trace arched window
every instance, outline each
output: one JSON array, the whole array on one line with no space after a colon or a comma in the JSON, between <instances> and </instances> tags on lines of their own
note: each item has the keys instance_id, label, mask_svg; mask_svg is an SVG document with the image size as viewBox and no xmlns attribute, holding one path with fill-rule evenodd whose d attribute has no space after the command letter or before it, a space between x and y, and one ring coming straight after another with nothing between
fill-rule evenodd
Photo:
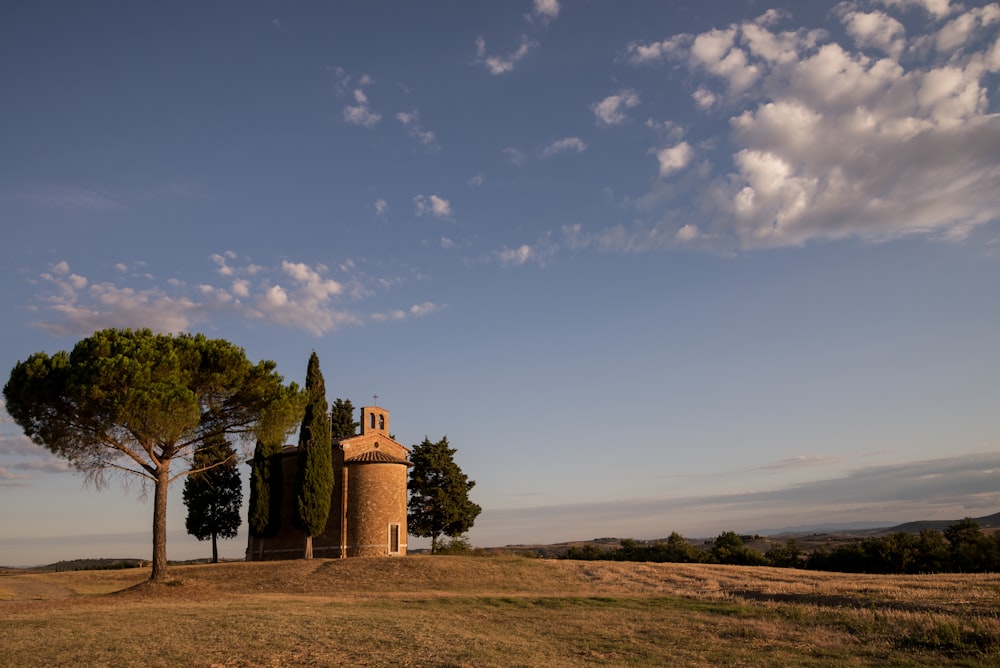
<instances>
[{"instance_id":1,"label":"arched window","mask_svg":"<svg viewBox=\"0 0 1000 668\"><path fill-rule=\"evenodd\" d=\"M379 417L379 429L384 431L385 429L385 417L382 413Z\"/></svg>"},{"instance_id":2,"label":"arched window","mask_svg":"<svg viewBox=\"0 0 1000 668\"><path fill-rule=\"evenodd\" d=\"M375 429L376 419L375 413L374 412L370 414L370 427L371 429Z\"/></svg>"}]
</instances>

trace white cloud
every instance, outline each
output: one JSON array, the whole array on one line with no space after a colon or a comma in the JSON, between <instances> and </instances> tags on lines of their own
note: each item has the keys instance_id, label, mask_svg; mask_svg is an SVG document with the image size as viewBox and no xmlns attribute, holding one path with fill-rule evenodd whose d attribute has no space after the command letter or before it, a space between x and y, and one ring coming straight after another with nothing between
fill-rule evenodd
<instances>
[{"instance_id":1,"label":"white cloud","mask_svg":"<svg viewBox=\"0 0 1000 668\"><path fill-rule=\"evenodd\" d=\"M466 181L467 185L474 187L481 187L485 182L485 174L479 173L469 178Z\"/></svg>"},{"instance_id":2,"label":"white cloud","mask_svg":"<svg viewBox=\"0 0 1000 668\"><path fill-rule=\"evenodd\" d=\"M559 17L560 5L559 0L534 0L533 7L533 17L540 19L545 25Z\"/></svg>"},{"instance_id":3,"label":"white cloud","mask_svg":"<svg viewBox=\"0 0 1000 668\"><path fill-rule=\"evenodd\" d=\"M515 249L506 248L497 252L497 257L501 264L506 265L521 265L531 260L534 254L533 248L527 244L523 244Z\"/></svg>"},{"instance_id":4,"label":"white cloud","mask_svg":"<svg viewBox=\"0 0 1000 668\"><path fill-rule=\"evenodd\" d=\"M692 97L698 106L703 109L711 108L717 102L718 97L705 86L700 86L692 93Z\"/></svg>"},{"instance_id":5,"label":"white cloud","mask_svg":"<svg viewBox=\"0 0 1000 668\"><path fill-rule=\"evenodd\" d=\"M585 142L576 137L568 137L562 139L556 140L545 146L541 152L541 157L549 157L566 152L573 152L580 153L586 150L587 146Z\"/></svg>"},{"instance_id":6,"label":"white cloud","mask_svg":"<svg viewBox=\"0 0 1000 668\"><path fill-rule=\"evenodd\" d=\"M693 157L693 151L690 145L686 142L682 142L676 145L662 149L656 152L656 156L659 163L659 172L660 176L668 176L687 167L690 163Z\"/></svg>"},{"instance_id":7,"label":"white cloud","mask_svg":"<svg viewBox=\"0 0 1000 668\"><path fill-rule=\"evenodd\" d=\"M543 268L559 249L559 245L553 241L550 234L546 233L540 236L534 244L522 244L514 248L504 247L492 253L488 261L497 262L504 267L516 267L531 263Z\"/></svg>"},{"instance_id":8,"label":"white cloud","mask_svg":"<svg viewBox=\"0 0 1000 668\"><path fill-rule=\"evenodd\" d=\"M342 112L345 122L368 128L374 127L382 119L381 115L371 109L368 97L363 88L373 85L374 81L366 74L362 74L355 88L350 89L351 77L341 68L336 68L336 75L338 80L337 89L339 95L347 95L349 90L355 104L345 105Z\"/></svg>"},{"instance_id":9,"label":"white cloud","mask_svg":"<svg viewBox=\"0 0 1000 668\"><path fill-rule=\"evenodd\" d=\"M434 150L438 149L436 134L432 131L425 130L420 126L419 112L413 111L411 112L400 112L396 114L396 119L407 128L408 133L419 143L429 149Z\"/></svg>"},{"instance_id":10,"label":"white cloud","mask_svg":"<svg viewBox=\"0 0 1000 668\"><path fill-rule=\"evenodd\" d=\"M374 205L374 209L377 217L384 217L387 215L389 207L387 201L380 198L375 200Z\"/></svg>"},{"instance_id":11,"label":"white cloud","mask_svg":"<svg viewBox=\"0 0 1000 668\"><path fill-rule=\"evenodd\" d=\"M849 35L855 40L855 44L862 48L876 48L897 59L905 47L906 40L905 29L902 23L880 11L871 12L847 11L842 15L842 20Z\"/></svg>"},{"instance_id":12,"label":"white cloud","mask_svg":"<svg viewBox=\"0 0 1000 668\"><path fill-rule=\"evenodd\" d=\"M626 117L624 111L635 107L639 105L641 101L639 95L634 91L627 89L617 94L609 96L593 106L593 111L599 122L608 125L618 125L626 121Z\"/></svg>"},{"instance_id":13,"label":"white cloud","mask_svg":"<svg viewBox=\"0 0 1000 668\"><path fill-rule=\"evenodd\" d=\"M701 238L701 233L697 226L690 224L686 224L678 230L676 234L676 239L680 242L691 242Z\"/></svg>"},{"instance_id":14,"label":"white cloud","mask_svg":"<svg viewBox=\"0 0 1000 668\"><path fill-rule=\"evenodd\" d=\"M444 220L450 220L453 214L450 202L436 194L428 195L421 195L414 197L414 202L416 214L421 217L429 215Z\"/></svg>"},{"instance_id":15,"label":"white cloud","mask_svg":"<svg viewBox=\"0 0 1000 668\"><path fill-rule=\"evenodd\" d=\"M351 325L363 325L364 319L348 308L348 302L369 299L403 281L403 277L374 277L363 274L352 260L343 261L336 267L345 277L335 279L326 265L285 260L274 268L239 260L233 252L209 256L216 272L226 278L227 288L205 282L188 282L172 279L144 288L106 281L93 282L73 273L67 261L59 262L40 275L37 283L45 291L37 297L33 309L48 316L34 325L60 335L85 335L107 327L149 328L157 331L174 333L191 330L197 325L221 316L265 321L306 331L318 336ZM121 282L136 278L115 272ZM435 203L428 199L432 210Z\"/></svg>"},{"instance_id":16,"label":"white cloud","mask_svg":"<svg viewBox=\"0 0 1000 668\"><path fill-rule=\"evenodd\" d=\"M522 34L521 42L517 49L512 53L504 57L487 54L485 41L481 36L476 39L476 63L484 65L492 75L498 75L511 72L518 63L537 45Z\"/></svg>"},{"instance_id":17,"label":"white cloud","mask_svg":"<svg viewBox=\"0 0 1000 668\"><path fill-rule=\"evenodd\" d=\"M415 318L423 317L438 312L444 308L442 305L431 302L426 302L413 305L407 309L397 309L386 312L376 313L371 314L370 318L374 321L380 322L391 321L400 321Z\"/></svg>"},{"instance_id":18,"label":"white cloud","mask_svg":"<svg viewBox=\"0 0 1000 668\"><path fill-rule=\"evenodd\" d=\"M1000 206L1000 116L989 112L989 73L1000 69L1000 40L990 33L1000 22L1000 4L971 9L931 2L884 2L885 11L861 10L861 3L842 3L837 9L850 40L839 42L821 29L778 29L789 17L771 11L756 20L695 34L672 35L659 42L629 44L626 55L632 64L646 66L669 60L709 78L693 81L694 106L730 113L729 134L695 137L656 152L661 177L692 166L694 147L728 148L731 163L702 164L686 173L684 192L693 194L705 219L695 228L668 209L676 192L657 184L657 190L634 201L643 216L632 228L616 227L588 236L589 242L607 248L644 249L694 241L730 248L778 247L851 237L875 241L918 235L954 240L965 238L973 228L996 219ZM891 10L919 6L935 19L920 32L919 23L893 16ZM662 211L657 215L645 208L653 203Z\"/></svg>"},{"instance_id":19,"label":"white cloud","mask_svg":"<svg viewBox=\"0 0 1000 668\"><path fill-rule=\"evenodd\" d=\"M898 7L903 8L916 7L924 9L927 13L936 18L940 19L952 13L953 9L950 5L950 0L880 0L886 7Z\"/></svg>"},{"instance_id":20,"label":"white cloud","mask_svg":"<svg viewBox=\"0 0 1000 668\"><path fill-rule=\"evenodd\" d=\"M1000 22L1000 4L992 3L983 7L974 8L965 13L959 15L942 27L934 38L934 46L939 53L950 53L964 47L977 37L979 32L983 29L991 30L995 35L996 29L991 27Z\"/></svg>"}]
</instances>

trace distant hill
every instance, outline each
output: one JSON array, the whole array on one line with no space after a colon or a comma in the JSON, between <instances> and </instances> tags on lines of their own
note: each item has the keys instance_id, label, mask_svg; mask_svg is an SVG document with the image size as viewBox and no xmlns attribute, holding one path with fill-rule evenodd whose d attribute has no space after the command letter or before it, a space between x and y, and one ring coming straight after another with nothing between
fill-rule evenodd
<instances>
[{"instance_id":1,"label":"distant hill","mask_svg":"<svg viewBox=\"0 0 1000 668\"><path fill-rule=\"evenodd\" d=\"M57 571L105 570L116 569L136 568L147 566L150 562L139 559L133 559L93 558L91 559L80 559L61 561L32 569L42 571Z\"/></svg>"},{"instance_id":2,"label":"distant hill","mask_svg":"<svg viewBox=\"0 0 1000 668\"><path fill-rule=\"evenodd\" d=\"M902 524L886 529L885 532L900 532L916 534L925 529L933 529L942 531L961 520L941 520L939 521L915 521ZM1000 528L1000 513L996 513L991 515L977 518L973 518L984 530Z\"/></svg>"},{"instance_id":3,"label":"distant hill","mask_svg":"<svg viewBox=\"0 0 1000 668\"><path fill-rule=\"evenodd\" d=\"M892 526L888 526L879 522L846 522L788 527L772 530L760 530L759 534L775 537L794 536L806 534L827 534L831 533L847 535L868 536L875 536L899 532L916 534L925 529L935 529L941 531L959 522L960 519L914 521ZM1000 529L1000 512L988 516L973 518L984 530Z\"/></svg>"}]
</instances>

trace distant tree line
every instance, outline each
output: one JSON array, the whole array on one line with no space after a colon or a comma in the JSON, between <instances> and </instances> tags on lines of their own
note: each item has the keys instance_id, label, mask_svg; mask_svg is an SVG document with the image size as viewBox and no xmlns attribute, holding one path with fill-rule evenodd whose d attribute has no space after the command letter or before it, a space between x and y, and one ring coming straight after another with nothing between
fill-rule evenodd
<instances>
[{"instance_id":1,"label":"distant tree line","mask_svg":"<svg viewBox=\"0 0 1000 668\"><path fill-rule=\"evenodd\" d=\"M960 572L966 573L1000 572L1000 533L986 534L975 520L966 518L944 530L926 529L917 534L899 532L857 540L832 548L820 547L808 553L794 540L772 546L764 553L745 545L744 537L732 531L722 533L711 542L709 549L699 549L675 531L665 540L643 542L624 538L617 548L606 548L593 544L580 547L571 547L564 557L568 559L722 564L783 567L856 573L901 574Z\"/></svg>"}]
</instances>

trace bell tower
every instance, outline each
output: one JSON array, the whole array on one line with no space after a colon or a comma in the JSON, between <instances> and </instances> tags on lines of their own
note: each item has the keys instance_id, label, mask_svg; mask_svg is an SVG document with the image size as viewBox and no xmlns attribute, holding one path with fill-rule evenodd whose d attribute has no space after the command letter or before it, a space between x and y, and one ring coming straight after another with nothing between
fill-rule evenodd
<instances>
[{"instance_id":1,"label":"bell tower","mask_svg":"<svg viewBox=\"0 0 1000 668\"><path fill-rule=\"evenodd\" d=\"M361 409L362 414L361 427L361 435L369 435L380 434L385 436L389 436L389 414L387 410L376 406L366 406Z\"/></svg>"}]
</instances>

